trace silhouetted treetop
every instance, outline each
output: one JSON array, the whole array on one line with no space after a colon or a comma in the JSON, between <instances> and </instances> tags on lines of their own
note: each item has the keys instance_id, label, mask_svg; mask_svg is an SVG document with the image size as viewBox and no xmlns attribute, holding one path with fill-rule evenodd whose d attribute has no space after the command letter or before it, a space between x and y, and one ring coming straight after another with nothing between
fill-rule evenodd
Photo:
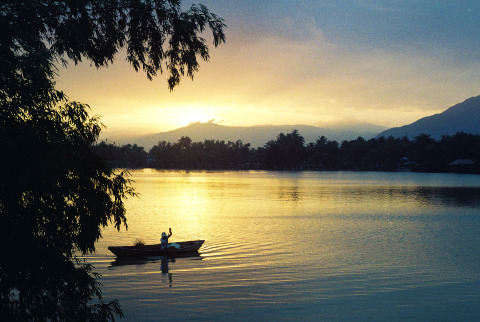
<instances>
[{"instance_id":1,"label":"silhouetted treetop","mask_svg":"<svg viewBox=\"0 0 480 322\"><path fill-rule=\"evenodd\" d=\"M192 142L189 137L183 137L176 143L160 142L149 151L151 166L169 169L208 169L213 167L217 169L257 169L280 170L349 170L372 171L412 171L435 172L461 171L472 173L480 173L480 136L460 132L452 136L445 135L438 141L425 134L419 135L412 142L407 138L382 137L366 140L360 137L354 140L344 141L340 144L335 141L328 140L325 136L320 136L315 142L311 142L305 145L304 139L296 129L289 133L280 133L275 140L270 140L262 147L251 149L249 143L245 144L241 141L229 142L214 140L206 140L202 142ZM451 163L458 159L467 159L473 164L459 169L452 168ZM124 148L117 147L119 152Z\"/></svg>"},{"instance_id":2,"label":"silhouetted treetop","mask_svg":"<svg viewBox=\"0 0 480 322\"><path fill-rule=\"evenodd\" d=\"M31 62L37 60L36 67L44 72L47 67L42 61L42 53L47 53L65 62L63 55L78 63L85 58L90 61L97 67L104 66L113 61L115 56L120 48L126 47L128 60L136 71L142 69L150 80L165 68L169 74L168 82L170 91L178 84L182 76L186 75L192 78L199 67L197 56L204 60L209 60L209 52L206 40L199 35L208 28L212 33L214 47L225 41L224 29L226 26L223 19L212 13L203 5L192 5L187 11L182 11L180 0L112 0L106 1L84 0L71 1L37 0L20 1L16 0L3 0L0 5L0 14L1 46L0 50L1 80L5 81L15 73L19 73L24 81L30 80L37 72L30 70L31 64L24 64L25 61Z\"/></svg>"}]
</instances>

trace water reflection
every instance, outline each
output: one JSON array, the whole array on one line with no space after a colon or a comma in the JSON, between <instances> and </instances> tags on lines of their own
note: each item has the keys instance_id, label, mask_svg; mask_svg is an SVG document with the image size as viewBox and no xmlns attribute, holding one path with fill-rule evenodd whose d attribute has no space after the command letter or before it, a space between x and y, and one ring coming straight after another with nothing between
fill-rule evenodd
<instances>
[{"instance_id":1,"label":"water reflection","mask_svg":"<svg viewBox=\"0 0 480 322\"><path fill-rule=\"evenodd\" d=\"M168 275L169 287L172 287L173 281L172 273L169 272L169 262L175 262L175 258L174 257L172 258L166 256L162 256L161 263L161 271L163 276ZM164 282L165 282L163 279L161 280Z\"/></svg>"},{"instance_id":2,"label":"water reflection","mask_svg":"<svg viewBox=\"0 0 480 322\"><path fill-rule=\"evenodd\" d=\"M451 187L444 187L442 188L426 188L420 189L419 193L425 201L426 200L432 204L440 204L448 206L461 207L480 207L480 188L462 187L455 188Z\"/></svg>"},{"instance_id":3,"label":"water reflection","mask_svg":"<svg viewBox=\"0 0 480 322\"><path fill-rule=\"evenodd\" d=\"M437 206L438 205L458 207L480 207L480 188L464 187L374 187L345 187L339 191L338 198L355 198L363 200L369 200L393 203L398 202L414 202L420 204ZM331 198L331 195L326 195L325 198Z\"/></svg>"},{"instance_id":4,"label":"water reflection","mask_svg":"<svg viewBox=\"0 0 480 322\"><path fill-rule=\"evenodd\" d=\"M292 187L280 187L278 194L278 199L280 200L297 202L300 201L301 197L302 197L302 193L299 186L294 186Z\"/></svg>"},{"instance_id":5,"label":"water reflection","mask_svg":"<svg viewBox=\"0 0 480 322\"><path fill-rule=\"evenodd\" d=\"M294 186L286 187L278 187L275 199L280 201L299 202L303 200L314 200L318 203L323 203L328 204L332 202L349 202L356 201L360 202L401 203L414 203L424 205L462 207L471 207L475 208L480 206L480 188L466 187L405 187L371 186L354 186L332 187L325 186L311 187Z\"/></svg>"},{"instance_id":6,"label":"water reflection","mask_svg":"<svg viewBox=\"0 0 480 322\"><path fill-rule=\"evenodd\" d=\"M135 265L144 265L148 263L156 262L159 259L153 258L115 258L115 260L111 262L109 268L122 266Z\"/></svg>"},{"instance_id":7,"label":"water reflection","mask_svg":"<svg viewBox=\"0 0 480 322\"><path fill-rule=\"evenodd\" d=\"M198 251L194 251L196 252L192 252L184 254L180 254L169 256L142 257L120 258L115 258L115 260L110 263L110 267L114 267L132 265L143 265L151 263L155 263L161 260L162 268L162 274L163 272L163 267L166 262L166 269L168 272L168 262L175 262L175 258L188 258L198 260L202 260L203 258Z\"/></svg>"},{"instance_id":8,"label":"water reflection","mask_svg":"<svg viewBox=\"0 0 480 322\"><path fill-rule=\"evenodd\" d=\"M104 276L105 294L110 298L119 298L130 320L155 319L159 316L173 320L293 320L301 317L306 320L376 320L413 319L426 316L426 320L470 320L479 315L480 283L480 176L458 176L434 174L323 173L215 172L209 173L134 172L135 187L142 197L127 200L129 230L119 233L112 227L104 231L104 239L99 242L96 268L114 259L106 248L110 244L128 244L141 237L147 243L157 243L163 227L174 227L174 239L185 240L206 239L200 253L186 260L161 257L132 260L114 260ZM443 318L433 309L440 306L446 314Z\"/></svg>"}]
</instances>

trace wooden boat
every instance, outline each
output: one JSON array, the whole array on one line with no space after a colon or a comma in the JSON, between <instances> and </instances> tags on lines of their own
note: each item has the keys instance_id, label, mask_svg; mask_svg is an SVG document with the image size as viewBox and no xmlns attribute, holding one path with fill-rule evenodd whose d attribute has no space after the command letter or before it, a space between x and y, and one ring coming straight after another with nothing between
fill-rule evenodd
<instances>
[{"instance_id":1,"label":"wooden boat","mask_svg":"<svg viewBox=\"0 0 480 322\"><path fill-rule=\"evenodd\" d=\"M108 249L114 254L118 257L137 257L158 256L162 255L169 256L175 256L177 255L195 252L204 244L204 240L197 240L195 241L189 241L183 242L169 243L169 247L165 249L161 249L161 244L146 245L130 246L109 246Z\"/></svg>"}]
</instances>

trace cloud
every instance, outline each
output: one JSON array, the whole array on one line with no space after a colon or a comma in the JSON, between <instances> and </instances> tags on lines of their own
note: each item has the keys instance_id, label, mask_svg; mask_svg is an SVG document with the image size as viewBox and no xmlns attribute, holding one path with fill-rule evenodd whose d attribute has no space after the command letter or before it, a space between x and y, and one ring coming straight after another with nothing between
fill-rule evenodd
<instances>
[{"instance_id":1,"label":"cloud","mask_svg":"<svg viewBox=\"0 0 480 322\"><path fill-rule=\"evenodd\" d=\"M263 1L206 0L202 2L213 12L225 18L228 26L226 44L211 50L211 61L202 64L194 82L186 79L171 93L167 90L165 74L152 82L148 82L143 74L135 74L120 56L112 67L99 72L94 69L69 68L70 77L67 81L67 94L93 105L94 111L116 121L129 120L129 116L154 120L163 126L178 113L187 113L183 107L188 106L202 111L205 116L201 121L221 119L228 125L279 123L305 123L348 116L378 124L401 125L440 111L469 97L478 95L480 80L480 44L477 33L480 28L480 2L462 1L390 1L385 0ZM152 112L155 118L148 117Z\"/></svg>"}]
</instances>

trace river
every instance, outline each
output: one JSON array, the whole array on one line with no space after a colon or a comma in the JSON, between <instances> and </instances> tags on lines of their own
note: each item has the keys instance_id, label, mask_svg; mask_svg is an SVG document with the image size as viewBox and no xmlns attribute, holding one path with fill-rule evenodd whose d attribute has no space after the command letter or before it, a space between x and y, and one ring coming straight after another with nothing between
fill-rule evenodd
<instances>
[{"instance_id":1,"label":"river","mask_svg":"<svg viewBox=\"0 0 480 322\"><path fill-rule=\"evenodd\" d=\"M86 257L100 275L105 299L119 299L127 321L167 319L173 321L196 320L215 321L274 320L415 320L422 321L455 320L477 320L480 315L480 176L453 174L352 172L277 172L257 171L193 172L144 169L131 171L135 189L141 196L126 200L128 228L118 232L110 226L104 230L103 237L97 244L97 252ZM117 261L107 249L108 245L132 245L137 238L147 243L159 243L160 234L171 227L173 232L170 242L203 239L205 243L197 256L172 260L157 257L125 263Z\"/></svg>"}]
</instances>

